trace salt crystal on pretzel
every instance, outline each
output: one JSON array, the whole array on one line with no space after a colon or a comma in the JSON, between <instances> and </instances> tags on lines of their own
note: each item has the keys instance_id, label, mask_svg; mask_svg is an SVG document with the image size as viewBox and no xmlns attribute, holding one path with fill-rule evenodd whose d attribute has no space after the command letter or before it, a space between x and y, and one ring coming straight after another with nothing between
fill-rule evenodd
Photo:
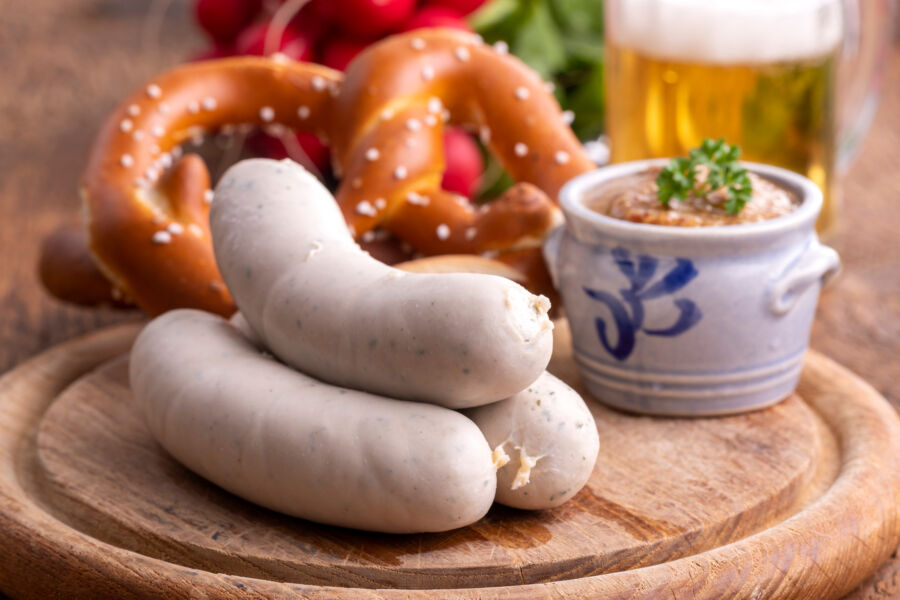
<instances>
[{"instance_id":1,"label":"salt crystal on pretzel","mask_svg":"<svg viewBox=\"0 0 900 600\"><path fill-rule=\"evenodd\" d=\"M335 103L335 121L349 125L335 130L332 140L333 158L346 175L336 194L344 215L358 237L380 225L424 254L502 252L538 244L559 219L555 201L560 186L573 177L596 167L566 124L560 107L539 76L518 59L508 54L506 45L486 46L466 32L444 29L429 29L392 37L372 46L348 65L341 95ZM439 188L445 163L442 139L446 121L476 132L518 184L482 210ZM364 196L386 198L387 208L373 214L355 210ZM380 156L377 164L366 159L366 150L377 146ZM395 117L387 121L378 117L388 108Z\"/></svg>"},{"instance_id":2,"label":"salt crystal on pretzel","mask_svg":"<svg viewBox=\"0 0 900 600\"><path fill-rule=\"evenodd\" d=\"M131 96L110 117L98 137L81 185L91 255L118 293L153 315L174 307L196 307L227 315L234 307L218 273L209 242L207 214L212 197L206 167L198 156L181 152L184 144L200 146L209 135L221 143L231 143L229 133L244 133L254 127L280 134L297 129L331 140L337 174L345 174L337 194L350 230L358 237L380 226L417 253L492 253L529 272L543 271L538 247L545 233L559 221L554 201L561 183L594 167L568 127L574 115L562 111L539 77L507 52L506 45L486 46L478 37L461 32L435 29L397 36L375 44L351 64L343 84L341 74L320 66L254 57L242 57L188 64L158 76ZM477 133L518 183L488 206L479 208L439 188L444 164L442 137L448 121Z\"/></svg>"},{"instance_id":3,"label":"salt crystal on pretzel","mask_svg":"<svg viewBox=\"0 0 900 600\"><path fill-rule=\"evenodd\" d=\"M233 303L220 278L209 241L207 215L212 196L208 171L199 156L181 153L180 145L192 139L201 143L203 135L221 130L236 132L244 124L295 129L320 135L327 134L332 96L318 92L341 83L341 73L316 65L251 56L187 64L173 69L145 85L110 116L97 139L81 184L90 251L103 273L118 288L151 315L176 307L195 307L226 315L233 311Z\"/></svg>"}]
</instances>

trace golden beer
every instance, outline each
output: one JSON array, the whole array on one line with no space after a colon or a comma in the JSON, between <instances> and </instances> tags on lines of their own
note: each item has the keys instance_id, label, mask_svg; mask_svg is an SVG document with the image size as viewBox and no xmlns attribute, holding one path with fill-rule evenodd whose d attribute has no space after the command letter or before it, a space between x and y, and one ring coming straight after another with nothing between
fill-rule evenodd
<instances>
[{"instance_id":1,"label":"golden beer","mask_svg":"<svg viewBox=\"0 0 900 600\"><path fill-rule=\"evenodd\" d=\"M607 125L613 162L655 157L683 155L706 138L724 137L728 143L741 145L744 159L782 166L811 178L822 189L825 201L818 225L825 232L834 224L836 205L834 189L835 169L835 107L834 92L839 39L833 23L808 41L781 38L790 35L811 35L808 23L792 27L799 17L822 20L821 13L794 14L793 19L774 20L771 14L753 12L739 20L699 3L694 10L700 12L693 20L669 21L672 27L688 28L677 40L663 26L654 30L654 10L670 2L642 0L609 1L607 47ZM714 47L706 35L707 46L692 47L691 32L699 36L702 19L709 21L707 25L721 28ZM640 15L624 15L623 4L644 6L646 20L636 20ZM816 0L805 4L820 11L838 3ZM734 32L720 32L725 18ZM755 35L760 37L755 46L750 43ZM826 17L840 18L827 12Z\"/></svg>"}]
</instances>

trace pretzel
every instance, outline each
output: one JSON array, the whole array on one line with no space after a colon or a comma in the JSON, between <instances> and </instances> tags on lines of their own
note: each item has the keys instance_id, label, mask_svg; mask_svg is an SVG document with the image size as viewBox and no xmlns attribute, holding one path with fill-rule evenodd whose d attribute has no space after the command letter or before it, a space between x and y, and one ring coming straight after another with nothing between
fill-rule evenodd
<instances>
[{"instance_id":1,"label":"pretzel","mask_svg":"<svg viewBox=\"0 0 900 600\"><path fill-rule=\"evenodd\" d=\"M113 287L111 295L123 302L133 301L152 315L177 307L197 307L228 316L235 308L219 274L211 250L207 218L211 195L209 174L198 155L182 155L181 144L211 131L250 127L300 129L331 140L336 171L345 175L336 195L351 230L362 244L370 243L377 226L423 254L489 254L527 273L529 284L550 293L538 247L549 229L561 219L554 200L563 182L594 167L567 125L557 103L537 75L517 59L465 32L434 29L396 36L373 45L352 63L342 84L340 73L320 66L269 58L245 57L186 64L159 76L121 105L102 128L83 178L81 189L91 257ZM518 183L491 204L476 208L464 198L439 189L444 163L442 134L448 120L477 133ZM71 246L51 246L50 250L69 253L55 262L59 266L87 263ZM70 286L56 286L57 294L79 299ZM405 255L381 241L392 261ZM43 262L54 265L52 254Z\"/></svg>"},{"instance_id":2,"label":"pretzel","mask_svg":"<svg viewBox=\"0 0 900 600\"><path fill-rule=\"evenodd\" d=\"M227 316L235 308L218 272L213 255L208 224L208 210L212 197L209 174L200 156L182 153L180 144L212 131L248 127L290 128L328 136L332 104L340 83L340 73L318 65L258 57L244 57L185 64L156 78L116 109L100 132L82 180L81 189L89 247L98 267L124 298L131 299L152 316L176 307L196 307Z\"/></svg>"},{"instance_id":3,"label":"pretzel","mask_svg":"<svg viewBox=\"0 0 900 600\"><path fill-rule=\"evenodd\" d=\"M489 47L476 36L451 29L430 29L394 36L370 47L351 63L335 106L335 122L348 124L332 133L332 149L336 169L344 174L336 196L351 230L359 237L379 225L426 254L503 252L539 245L547 231L559 221L555 200L560 187L572 177L596 168L566 123L560 107L537 74L501 46ZM444 124L449 121L477 133L518 183L492 203L476 208L464 198L439 189L444 163L442 139Z\"/></svg>"},{"instance_id":4,"label":"pretzel","mask_svg":"<svg viewBox=\"0 0 900 600\"><path fill-rule=\"evenodd\" d=\"M41 247L38 268L39 277L46 290L55 297L76 304L88 306L106 305L124 307L129 305L99 270L87 247L87 238L83 227L75 224L65 224L60 226L44 239Z\"/></svg>"}]
</instances>

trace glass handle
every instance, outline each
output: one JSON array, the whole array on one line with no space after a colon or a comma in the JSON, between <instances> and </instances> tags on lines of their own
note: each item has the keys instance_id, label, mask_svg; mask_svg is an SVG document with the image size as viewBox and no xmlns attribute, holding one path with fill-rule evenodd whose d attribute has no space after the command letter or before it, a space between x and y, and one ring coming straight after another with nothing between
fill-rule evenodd
<instances>
[{"instance_id":1,"label":"glass handle","mask_svg":"<svg viewBox=\"0 0 900 600\"><path fill-rule=\"evenodd\" d=\"M845 30L841 62L838 69L838 103L837 170L842 174L848 170L875 115L891 48L896 8L895 0L843 0Z\"/></svg>"}]
</instances>

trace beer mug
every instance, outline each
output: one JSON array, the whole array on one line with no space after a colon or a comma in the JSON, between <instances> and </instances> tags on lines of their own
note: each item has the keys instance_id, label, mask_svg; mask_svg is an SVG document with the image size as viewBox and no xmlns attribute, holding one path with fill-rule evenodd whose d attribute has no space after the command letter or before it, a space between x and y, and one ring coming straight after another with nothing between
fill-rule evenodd
<instances>
[{"instance_id":1,"label":"beer mug","mask_svg":"<svg viewBox=\"0 0 900 600\"><path fill-rule=\"evenodd\" d=\"M607 0L605 5L606 53L606 124L613 162L683 155L706 138L724 138L728 143L741 145L745 159L784 167L809 177L822 189L825 201L818 225L820 232L829 232L835 224L838 199L835 179L847 167L873 117L882 75L890 46L893 0Z\"/></svg>"}]
</instances>

